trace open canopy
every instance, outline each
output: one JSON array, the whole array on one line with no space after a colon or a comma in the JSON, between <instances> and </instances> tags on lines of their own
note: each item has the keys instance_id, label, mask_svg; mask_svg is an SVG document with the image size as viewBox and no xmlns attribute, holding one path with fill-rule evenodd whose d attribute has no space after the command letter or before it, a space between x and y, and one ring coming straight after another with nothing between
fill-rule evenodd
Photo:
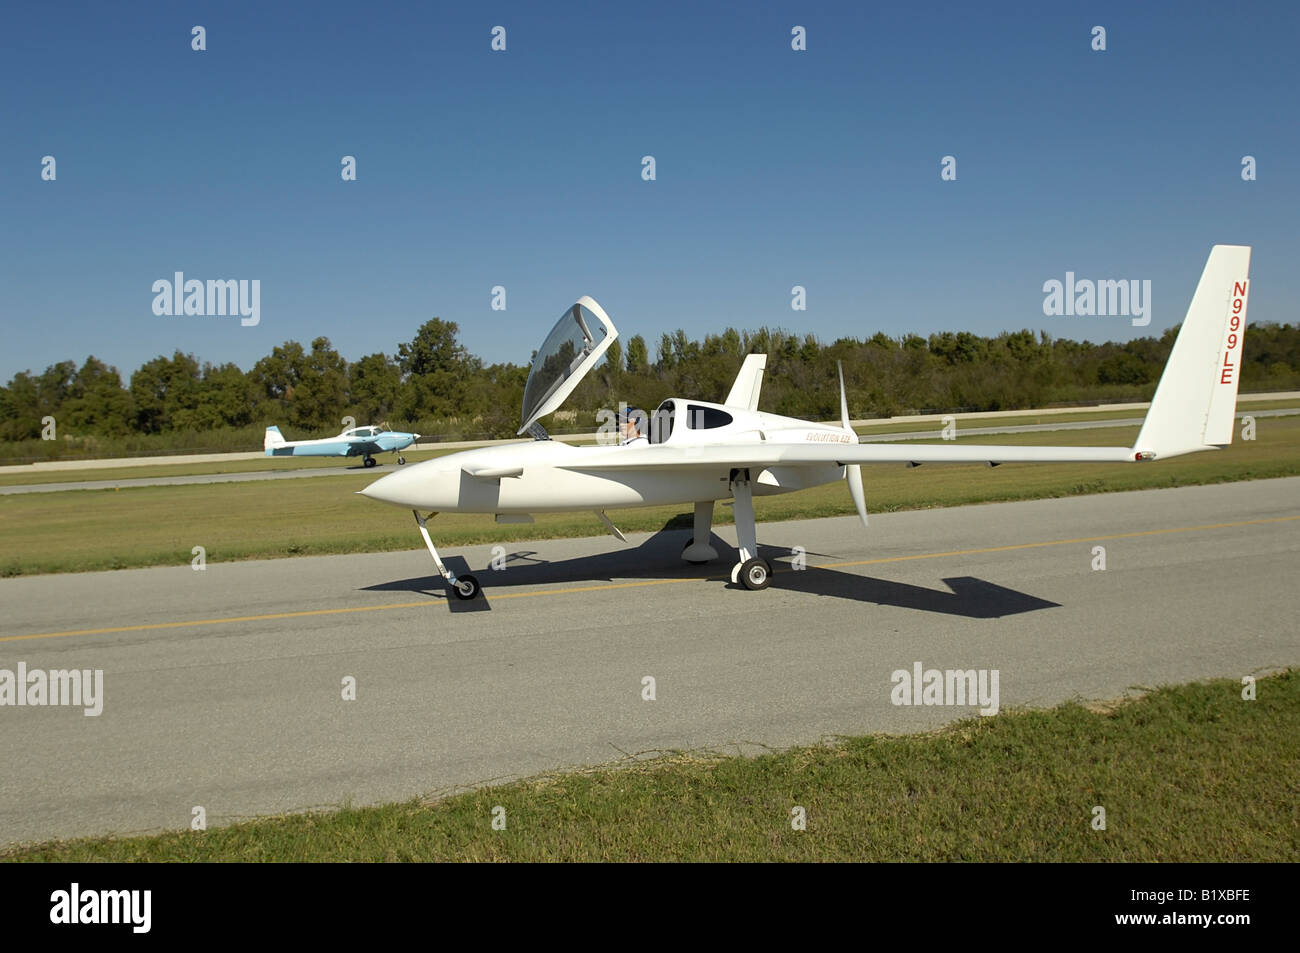
<instances>
[{"instance_id":1,"label":"open canopy","mask_svg":"<svg viewBox=\"0 0 1300 953\"><path fill-rule=\"evenodd\" d=\"M608 347L618 336L617 330L597 302L584 295L563 313L536 353L525 388L519 434L523 434L540 418L557 410L589 370L596 365Z\"/></svg>"}]
</instances>

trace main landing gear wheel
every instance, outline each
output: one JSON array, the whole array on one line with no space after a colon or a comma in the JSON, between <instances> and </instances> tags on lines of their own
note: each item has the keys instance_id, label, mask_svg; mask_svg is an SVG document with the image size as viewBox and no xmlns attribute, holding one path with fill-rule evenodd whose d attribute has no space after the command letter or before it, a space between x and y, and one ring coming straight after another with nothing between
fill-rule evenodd
<instances>
[{"instance_id":1,"label":"main landing gear wheel","mask_svg":"<svg viewBox=\"0 0 1300 953\"><path fill-rule=\"evenodd\" d=\"M481 587L477 579L472 575L467 574L456 577L456 583L451 587L457 599L466 601L474 599L481 591Z\"/></svg>"},{"instance_id":2,"label":"main landing gear wheel","mask_svg":"<svg viewBox=\"0 0 1300 953\"><path fill-rule=\"evenodd\" d=\"M370 468L377 465L377 461L372 457L367 456L364 459L363 463L366 468Z\"/></svg>"},{"instance_id":3,"label":"main landing gear wheel","mask_svg":"<svg viewBox=\"0 0 1300 953\"><path fill-rule=\"evenodd\" d=\"M740 565L738 578L745 588L751 590L761 590L767 588L770 583L772 572L770 564L762 558L752 558Z\"/></svg>"}]
</instances>

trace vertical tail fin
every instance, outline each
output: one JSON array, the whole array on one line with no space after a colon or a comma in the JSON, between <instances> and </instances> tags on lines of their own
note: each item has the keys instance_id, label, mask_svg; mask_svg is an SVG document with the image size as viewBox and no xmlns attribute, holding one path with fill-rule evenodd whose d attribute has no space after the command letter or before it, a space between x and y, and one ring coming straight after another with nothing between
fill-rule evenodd
<instances>
[{"instance_id":1,"label":"vertical tail fin","mask_svg":"<svg viewBox=\"0 0 1300 953\"><path fill-rule=\"evenodd\" d=\"M277 425L267 426L264 438L264 450L268 452L276 448L284 446L286 442Z\"/></svg>"},{"instance_id":2,"label":"vertical tail fin","mask_svg":"<svg viewBox=\"0 0 1300 953\"><path fill-rule=\"evenodd\" d=\"M1184 321L1180 329L1134 449L1140 453L1149 452L1161 457L1224 446L1231 444L1246 322L1251 246L1215 245L1212 249Z\"/></svg>"}]
</instances>

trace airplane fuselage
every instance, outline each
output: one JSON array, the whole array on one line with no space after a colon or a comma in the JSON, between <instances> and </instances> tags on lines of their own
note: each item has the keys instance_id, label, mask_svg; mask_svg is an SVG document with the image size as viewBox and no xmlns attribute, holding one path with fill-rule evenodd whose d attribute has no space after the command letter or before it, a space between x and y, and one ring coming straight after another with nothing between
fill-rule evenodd
<instances>
[{"instance_id":1,"label":"airplane fuselage","mask_svg":"<svg viewBox=\"0 0 1300 953\"><path fill-rule=\"evenodd\" d=\"M266 448L264 452L268 456L339 456L344 457L405 450L415 442L414 435L389 433L376 438L363 441L339 437L287 442L280 446Z\"/></svg>"},{"instance_id":2,"label":"airplane fuselage","mask_svg":"<svg viewBox=\"0 0 1300 953\"><path fill-rule=\"evenodd\" d=\"M363 491L366 496L407 508L441 512L516 514L593 510L722 500L731 498L730 472L696 472L662 469L582 470L583 460L600 461L616 455L630 463L650 445L643 441L628 445L575 446L549 439L472 449L429 460L383 478ZM662 443L680 448L688 460L692 443L723 442L738 444L857 442L856 436L838 426L813 423L692 400L688 407L725 411L732 421L725 426L693 429L680 421ZM755 495L775 495L845 479L845 468L830 463L816 466L772 467L752 475Z\"/></svg>"}]
</instances>

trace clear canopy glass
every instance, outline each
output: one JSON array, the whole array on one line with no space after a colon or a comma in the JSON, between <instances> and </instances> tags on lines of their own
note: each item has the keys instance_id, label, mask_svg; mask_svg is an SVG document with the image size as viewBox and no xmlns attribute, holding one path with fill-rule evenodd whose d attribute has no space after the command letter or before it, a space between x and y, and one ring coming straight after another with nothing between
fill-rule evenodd
<instances>
[{"instance_id":1,"label":"clear canopy glass","mask_svg":"<svg viewBox=\"0 0 1300 953\"><path fill-rule=\"evenodd\" d=\"M539 409L576 374L585 373L584 362L602 343L607 335L605 324L581 304L574 304L565 311L550 332L535 357L525 387L521 420L525 426L538 415Z\"/></svg>"}]
</instances>

